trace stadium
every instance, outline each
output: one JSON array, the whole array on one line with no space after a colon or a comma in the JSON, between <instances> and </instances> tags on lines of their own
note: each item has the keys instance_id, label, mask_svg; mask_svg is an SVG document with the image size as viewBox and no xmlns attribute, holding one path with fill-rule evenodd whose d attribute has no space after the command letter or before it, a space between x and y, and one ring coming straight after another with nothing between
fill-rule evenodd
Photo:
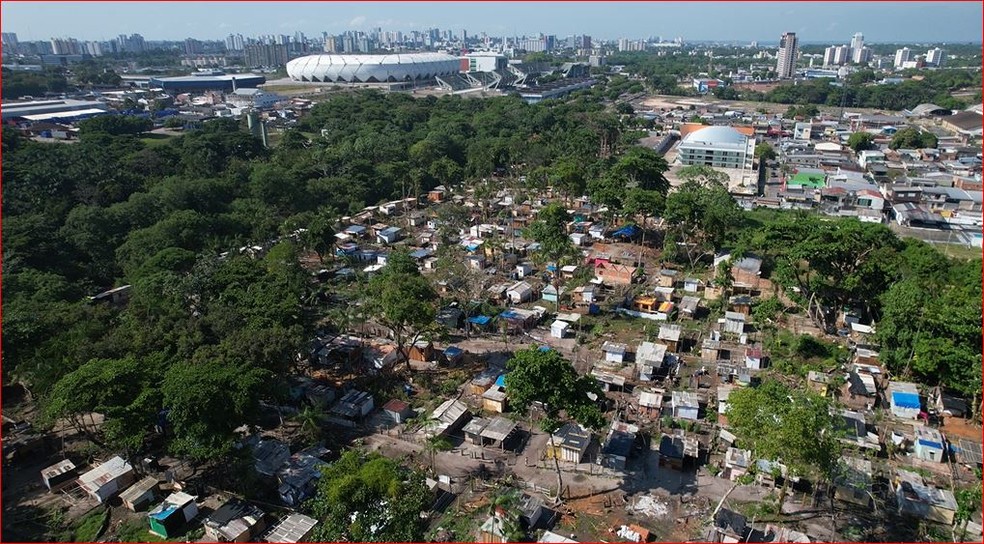
<instances>
[{"instance_id":1,"label":"stadium","mask_svg":"<svg viewBox=\"0 0 984 544\"><path fill-rule=\"evenodd\" d=\"M435 77L456 75L460 70L460 61L458 57L440 53L410 53L404 54L370 55L341 55L327 54L306 56L292 60L286 66L288 75L291 80L309 82L340 83L377 83L433 80Z\"/></svg>"}]
</instances>

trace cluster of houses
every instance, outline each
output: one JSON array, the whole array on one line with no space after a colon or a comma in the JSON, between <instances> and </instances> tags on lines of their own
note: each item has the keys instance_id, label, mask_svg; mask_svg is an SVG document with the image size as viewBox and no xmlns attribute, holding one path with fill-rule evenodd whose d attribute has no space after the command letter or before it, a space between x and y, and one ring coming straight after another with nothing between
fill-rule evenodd
<instances>
[{"instance_id":1,"label":"cluster of houses","mask_svg":"<svg viewBox=\"0 0 984 544\"><path fill-rule=\"evenodd\" d=\"M307 541L318 521L297 512L275 520L254 504L235 498L223 501L208 516L202 516L198 498L183 491L176 485L162 483L158 478L148 475L140 478L133 466L121 457L115 456L81 474L71 460L66 459L41 471L42 481L49 490L58 491L73 487L95 502L104 504L118 496L124 508L137 512L146 511L148 531L162 538L177 538L199 524L203 527L205 540L216 542L277 542L290 543ZM290 456L288 450L288 457L283 463L289 474L301 469L296 463L302 456ZM270 448L261 448L266 456L261 464L258 458L257 467L266 470L279 464L269 462ZM292 485L292 475L288 474L284 486Z\"/></svg>"}]
</instances>

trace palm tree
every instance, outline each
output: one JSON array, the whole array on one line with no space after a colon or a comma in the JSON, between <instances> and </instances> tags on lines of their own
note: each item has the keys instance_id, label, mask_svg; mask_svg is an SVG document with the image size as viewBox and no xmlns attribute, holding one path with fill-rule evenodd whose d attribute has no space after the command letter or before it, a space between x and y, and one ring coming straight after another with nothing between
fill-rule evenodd
<instances>
[{"instance_id":1,"label":"palm tree","mask_svg":"<svg viewBox=\"0 0 984 544\"><path fill-rule=\"evenodd\" d=\"M321 413L312 406L307 406L296 415L294 417L295 421L299 423L301 433L312 442L319 440L322 434L321 423Z\"/></svg>"}]
</instances>

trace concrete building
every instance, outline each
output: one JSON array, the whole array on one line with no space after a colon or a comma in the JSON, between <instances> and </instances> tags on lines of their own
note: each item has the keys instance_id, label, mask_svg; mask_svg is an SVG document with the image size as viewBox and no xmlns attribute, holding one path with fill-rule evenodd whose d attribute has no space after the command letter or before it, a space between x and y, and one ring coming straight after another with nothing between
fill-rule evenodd
<instances>
[{"instance_id":1,"label":"concrete building","mask_svg":"<svg viewBox=\"0 0 984 544\"><path fill-rule=\"evenodd\" d=\"M745 169L749 170L753 169L755 139L741 133L732 127L718 126L709 126L690 133L684 137L678 147L678 161L684 165L702 165L720 168Z\"/></svg>"},{"instance_id":2,"label":"concrete building","mask_svg":"<svg viewBox=\"0 0 984 544\"><path fill-rule=\"evenodd\" d=\"M904 47L897 50L895 55L894 66L897 69L902 68L905 63L910 62L911 58L911 51L908 47Z\"/></svg>"},{"instance_id":3,"label":"concrete building","mask_svg":"<svg viewBox=\"0 0 984 544\"><path fill-rule=\"evenodd\" d=\"M786 32L781 36L779 49L777 55L777 70L778 78L783 79L790 79L794 76L798 51L798 40L795 33L791 32Z\"/></svg>"},{"instance_id":4,"label":"concrete building","mask_svg":"<svg viewBox=\"0 0 984 544\"><path fill-rule=\"evenodd\" d=\"M929 50L926 55L925 63L928 65L938 67L943 67L945 60L945 51L939 48L935 48Z\"/></svg>"}]
</instances>

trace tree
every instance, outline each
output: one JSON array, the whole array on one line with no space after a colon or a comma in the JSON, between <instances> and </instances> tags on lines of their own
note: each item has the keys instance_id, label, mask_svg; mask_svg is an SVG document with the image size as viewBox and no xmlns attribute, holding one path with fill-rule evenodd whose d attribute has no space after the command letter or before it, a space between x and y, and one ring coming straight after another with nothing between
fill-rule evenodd
<instances>
[{"instance_id":1,"label":"tree","mask_svg":"<svg viewBox=\"0 0 984 544\"><path fill-rule=\"evenodd\" d=\"M777 155L773 147L766 142L762 142L757 144L754 150L754 156L761 161L765 161L776 160Z\"/></svg>"},{"instance_id":2,"label":"tree","mask_svg":"<svg viewBox=\"0 0 984 544\"><path fill-rule=\"evenodd\" d=\"M153 122L148 118L142 118L133 116L117 115L102 115L78 122L80 133L83 137L97 133L103 133L111 135L136 135L153 129Z\"/></svg>"},{"instance_id":3,"label":"tree","mask_svg":"<svg viewBox=\"0 0 984 544\"><path fill-rule=\"evenodd\" d=\"M571 218L569 212L560 204L555 202L547 205L538 212L537 218L527 229L527 235L540 244L540 248L534 258L540 262L553 262L559 272L560 267L575 259L578 255L577 250L567 232L567 225ZM558 288L559 273L553 273L553 287ZM557 306L561 303L558 297Z\"/></svg>"},{"instance_id":4,"label":"tree","mask_svg":"<svg viewBox=\"0 0 984 544\"><path fill-rule=\"evenodd\" d=\"M680 238L686 241L686 252L692 267L700 257L712 252L723 243L728 233L738 228L744 222L741 209L728 192L726 188L717 181L701 183L701 179L718 179L717 172L705 167L695 167L701 170L691 170L687 175L694 176L667 197L664 219L671 224L671 230L676 230Z\"/></svg>"},{"instance_id":5,"label":"tree","mask_svg":"<svg viewBox=\"0 0 984 544\"><path fill-rule=\"evenodd\" d=\"M168 410L167 421L174 431L175 437L170 446L177 453L185 454L198 459L215 459L229 452L235 437L233 430L244 424L254 422L260 399L269 386L270 373L262 369L245 367L210 356L216 350L199 350L200 355L195 362L176 362L166 370L162 387L164 407Z\"/></svg>"},{"instance_id":6,"label":"tree","mask_svg":"<svg viewBox=\"0 0 984 544\"><path fill-rule=\"evenodd\" d=\"M605 423L603 414L595 400L604 396L595 378L579 375L570 362L565 360L556 350L532 347L525 350L517 351L507 363L506 390L512 405L518 412L525 412L534 402L542 403L546 414L545 431L551 435L550 440L553 446L552 433L558 428L564 416L592 429L600 429ZM563 484L559 463L555 456L554 461L557 478L557 501L561 500Z\"/></svg>"},{"instance_id":7,"label":"tree","mask_svg":"<svg viewBox=\"0 0 984 544\"><path fill-rule=\"evenodd\" d=\"M847 145L856 153L860 153L861 151L875 148L874 139L875 139L873 134L865 132L855 132L857 133L852 133L848 140Z\"/></svg>"},{"instance_id":8,"label":"tree","mask_svg":"<svg viewBox=\"0 0 984 544\"><path fill-rule=\"evenodd\" d=\"M821 479L829 478L839 456L839 449L834 430L834 420L830 413L829 400L812 391L790 388L780 382L771 379L763 382L759 387L738 389L729 397L727 415L729 423L743 446L751 449L757 458L780 463L786 466L789 475L785 477L779 500L780 512L788 487L790 477L813 477Z\"/></svg>"},{"instance_id":9,"label":"tree","mask_svg":"<svg viewBox=\"0 0 984 544\"><path fill-rule=\"evenodd\" d=\"M424 538L425 523L420 514L431 507L431 499L422 473L404 468L392 460L375 453L366 454L353 450L344 452L340 459L322 470L315 496L303 504L306 511L319 522L314 531L312 540L327 542L421 542Z\"/></svg>"},{"instance_id":10,"label":"tree","mask_svg":"<svg viewBox=\"0 0 984 544\"><path fill-rule=\"evenodd\" d=\"M417 265L405 249L399 249L389 255L386 266L371 280L368 295L370 308L376 311L382 323L390 328L393 332L398 352L397 364L406 360L408 372L413 372L406 351L407 345L413 345L422 335L433 327L436 314L435 303L437 296L427 279L421 276Z\"/></svg>"},{"instance_id":11,"label":"tree","mask_svg":"<svg viewBox=\"0 0 984 544\"><path fill-rule=\"evenodd\" d=\"M936 136L930 132L923 132L917 127L907 127L897 131L894 135L888 147L893 150L902 149L911 149L934 148L937 146L938 140Z\"/></svg>"}]
</instances>

